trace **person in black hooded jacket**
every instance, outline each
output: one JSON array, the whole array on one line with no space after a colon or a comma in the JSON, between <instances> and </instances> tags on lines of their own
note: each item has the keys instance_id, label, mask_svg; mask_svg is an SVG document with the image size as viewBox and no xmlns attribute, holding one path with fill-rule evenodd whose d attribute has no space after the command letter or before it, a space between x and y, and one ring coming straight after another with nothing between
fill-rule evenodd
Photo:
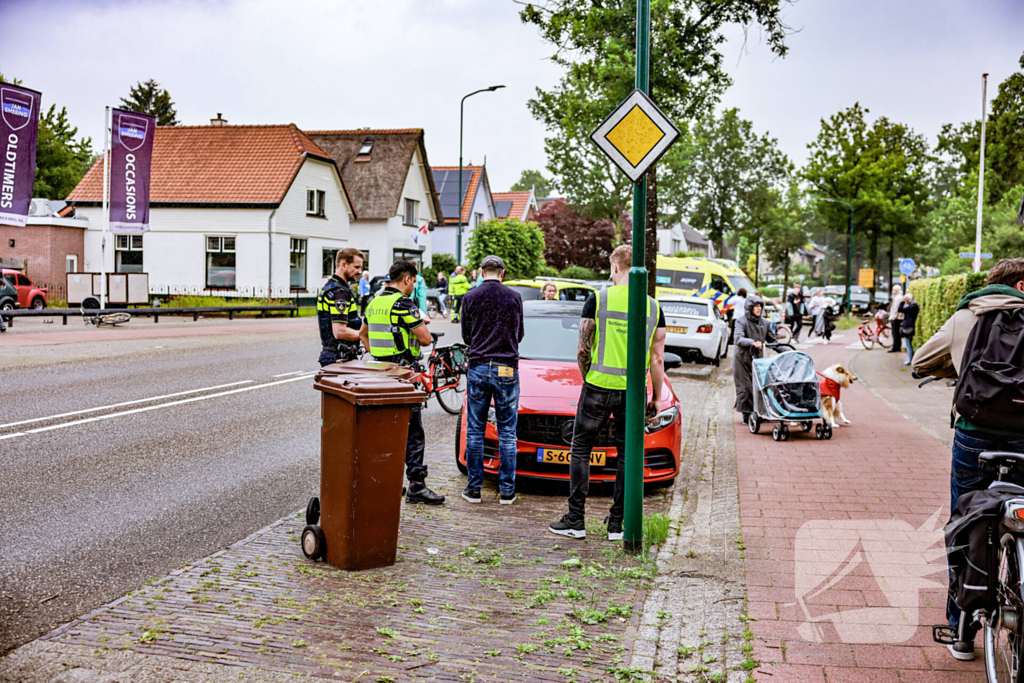
<instances>
[{"instance_id":1,"label":"person in black hooded jacket","mask_svg":"<svg viewBox=\"0 0 1024 683\"><path fill-rule=\"evenodd\" d=\"M744 314L736 321L734 335L736 349L733 366L736 397L735 410L742 414L743 424L747 423L753 410L753 396L752 381L753 359L763 357L765 344L774 344L776 340L767 320L762 316L763 308L763 301L758 295L752 295L746 299Z\"/></svg>"}]
</instances>

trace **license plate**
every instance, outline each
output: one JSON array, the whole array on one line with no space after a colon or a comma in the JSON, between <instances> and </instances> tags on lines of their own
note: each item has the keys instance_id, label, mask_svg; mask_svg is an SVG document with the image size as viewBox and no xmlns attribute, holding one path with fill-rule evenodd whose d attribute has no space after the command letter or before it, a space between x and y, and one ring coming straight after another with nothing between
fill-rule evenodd
<instances>
[{"instance_id":1,"label":"license plate","mask_svg":"<svg viewBox=\"0 0 1024 683\"><path fill-rule=\"evenodd\" d=\"M557 449L539 448L537 451L537 462L570 465L571 455L570 450L564 449ZM590 464L593 466L604 466L606 463L606 451L591 451Z\"/></svg>"},{"instance_id":2,"label":"license plate","mask_svg":"<svg viewBox=\"0 0 1024 683\"><path fill-rule=\"evenodd\" d=\"M685 327L671 326L667 326L666 331L672 333L687 334L689 328Z\"/></svg>"}]
</instances>

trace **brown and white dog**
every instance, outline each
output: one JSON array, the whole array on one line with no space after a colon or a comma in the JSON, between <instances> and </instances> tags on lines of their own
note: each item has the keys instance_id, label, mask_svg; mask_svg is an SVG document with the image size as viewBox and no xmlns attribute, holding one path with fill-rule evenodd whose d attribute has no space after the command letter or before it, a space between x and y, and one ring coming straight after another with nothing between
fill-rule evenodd
<instances>
[{"instance_id":1,"label":"brown and white dog","mask_svg":"<svg viewBox=\"0 0 1024 683\"><path fill-rule=\"evenodd\" d=\"M855 376L839 364L835 364L818 373L821 377L819 384L822 403L822 408L825 422L833 428L840 427L836 420L837 416L843 424L851 424L842 411L840 396L841 389L849 388L853 382L858 381Z\"/></svg>"}]
</instances>

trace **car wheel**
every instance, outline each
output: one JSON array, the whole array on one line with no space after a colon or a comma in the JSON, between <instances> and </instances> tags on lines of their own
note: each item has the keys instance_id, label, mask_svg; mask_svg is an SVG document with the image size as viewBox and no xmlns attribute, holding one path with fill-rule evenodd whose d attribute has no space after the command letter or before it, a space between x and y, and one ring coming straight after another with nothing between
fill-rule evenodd
<instances>
[{"instance_id":1,"label":"car wheel","mask_svg":"<svg viewBox=\"0 0 1024 683\"><path fill-rule=\"evenodd\" d=\"M722 354L722 358L724 359L728 357L729 347L730 347L730 343L728 341L726 342L724 350Z\"/></svg>"},{"instance_id":2,"label":"car wheel","mask_svg":"<svg viewBox=\"0 0 1024 683\"><path fill-rule=\"evenodd\" d=\"M37 297L32 300L31 304L31 308L36 310L40 310L44 309L46 305L45 300L41 297Z\"/></svg>"},{"instance_id":3,"label":"car wheel","mask_svg":"<svg viewBox=\"0 0 1024 683\"><path fill-rule=\"evenodd\" d=\"M712 362L715 367L720 367L721 361L721 355L720 351L717 351L715 356Z\"/></svg>"},{"instance_id":4,"label":"car wheel","mask_svg":"<svg viewBox=\"0 0 1024 683\"><path fill-rule=\"evenodd\" d=\"M455 440L455 458L457 467L461 474L468 475L468 471L467 466L460 461L461 443L462 419L462 413L460 412L457 419L457 424Z\"/></svg>"}]
</instances>

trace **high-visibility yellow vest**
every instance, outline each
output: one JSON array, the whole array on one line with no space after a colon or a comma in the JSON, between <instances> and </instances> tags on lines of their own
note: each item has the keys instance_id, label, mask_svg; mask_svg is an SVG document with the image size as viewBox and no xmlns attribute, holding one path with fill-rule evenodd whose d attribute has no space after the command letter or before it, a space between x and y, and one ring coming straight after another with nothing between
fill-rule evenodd
<instances>
[{"instance_id":1,"label":"high-visibility yellow vest","mask_svg":"<svg viewBox=\"0 0 1024 683\"><path fill-rule=\"evenodd\" d=\"M591 351L591 366L586 378L587 383L604 388L618 390L626 390L628 303L628 287L624 285L617 285L603 288L595 293L597 304L595 319L596 326L595 337ZM656 300L647 296L646 329L646 367L650 368L650 351L660 314L660 307Z\"/></svg>"},{"instance_id":2,"label":"high-visibility yellow vest","mask_svg":"<svg viewBox=\"0 0 1024 683\"><path fill-rule=\"evenodd\" d=\"M396 310L395 305L404 295L396 291L383 290L372 299L366 309L366 317L371 355L375 358L382 358L402 355L408 351L413 358L417 358L421 355L419 342L406 326L399 324L403 322L411 324L417 320L402 310Z\"/></svg>"},{"instance_id":3,"label":"high-visibility yellow vest","mask_svg":"<svg viewBox=\"0 0 1024 683\"><path fill-rule=\"evenodd\" d=\"M460 273L451 278L449 286L449 290L452 296L461 296L467 293L470 288L470 284L466 275Z\"/></svg>"}]
</instances>

